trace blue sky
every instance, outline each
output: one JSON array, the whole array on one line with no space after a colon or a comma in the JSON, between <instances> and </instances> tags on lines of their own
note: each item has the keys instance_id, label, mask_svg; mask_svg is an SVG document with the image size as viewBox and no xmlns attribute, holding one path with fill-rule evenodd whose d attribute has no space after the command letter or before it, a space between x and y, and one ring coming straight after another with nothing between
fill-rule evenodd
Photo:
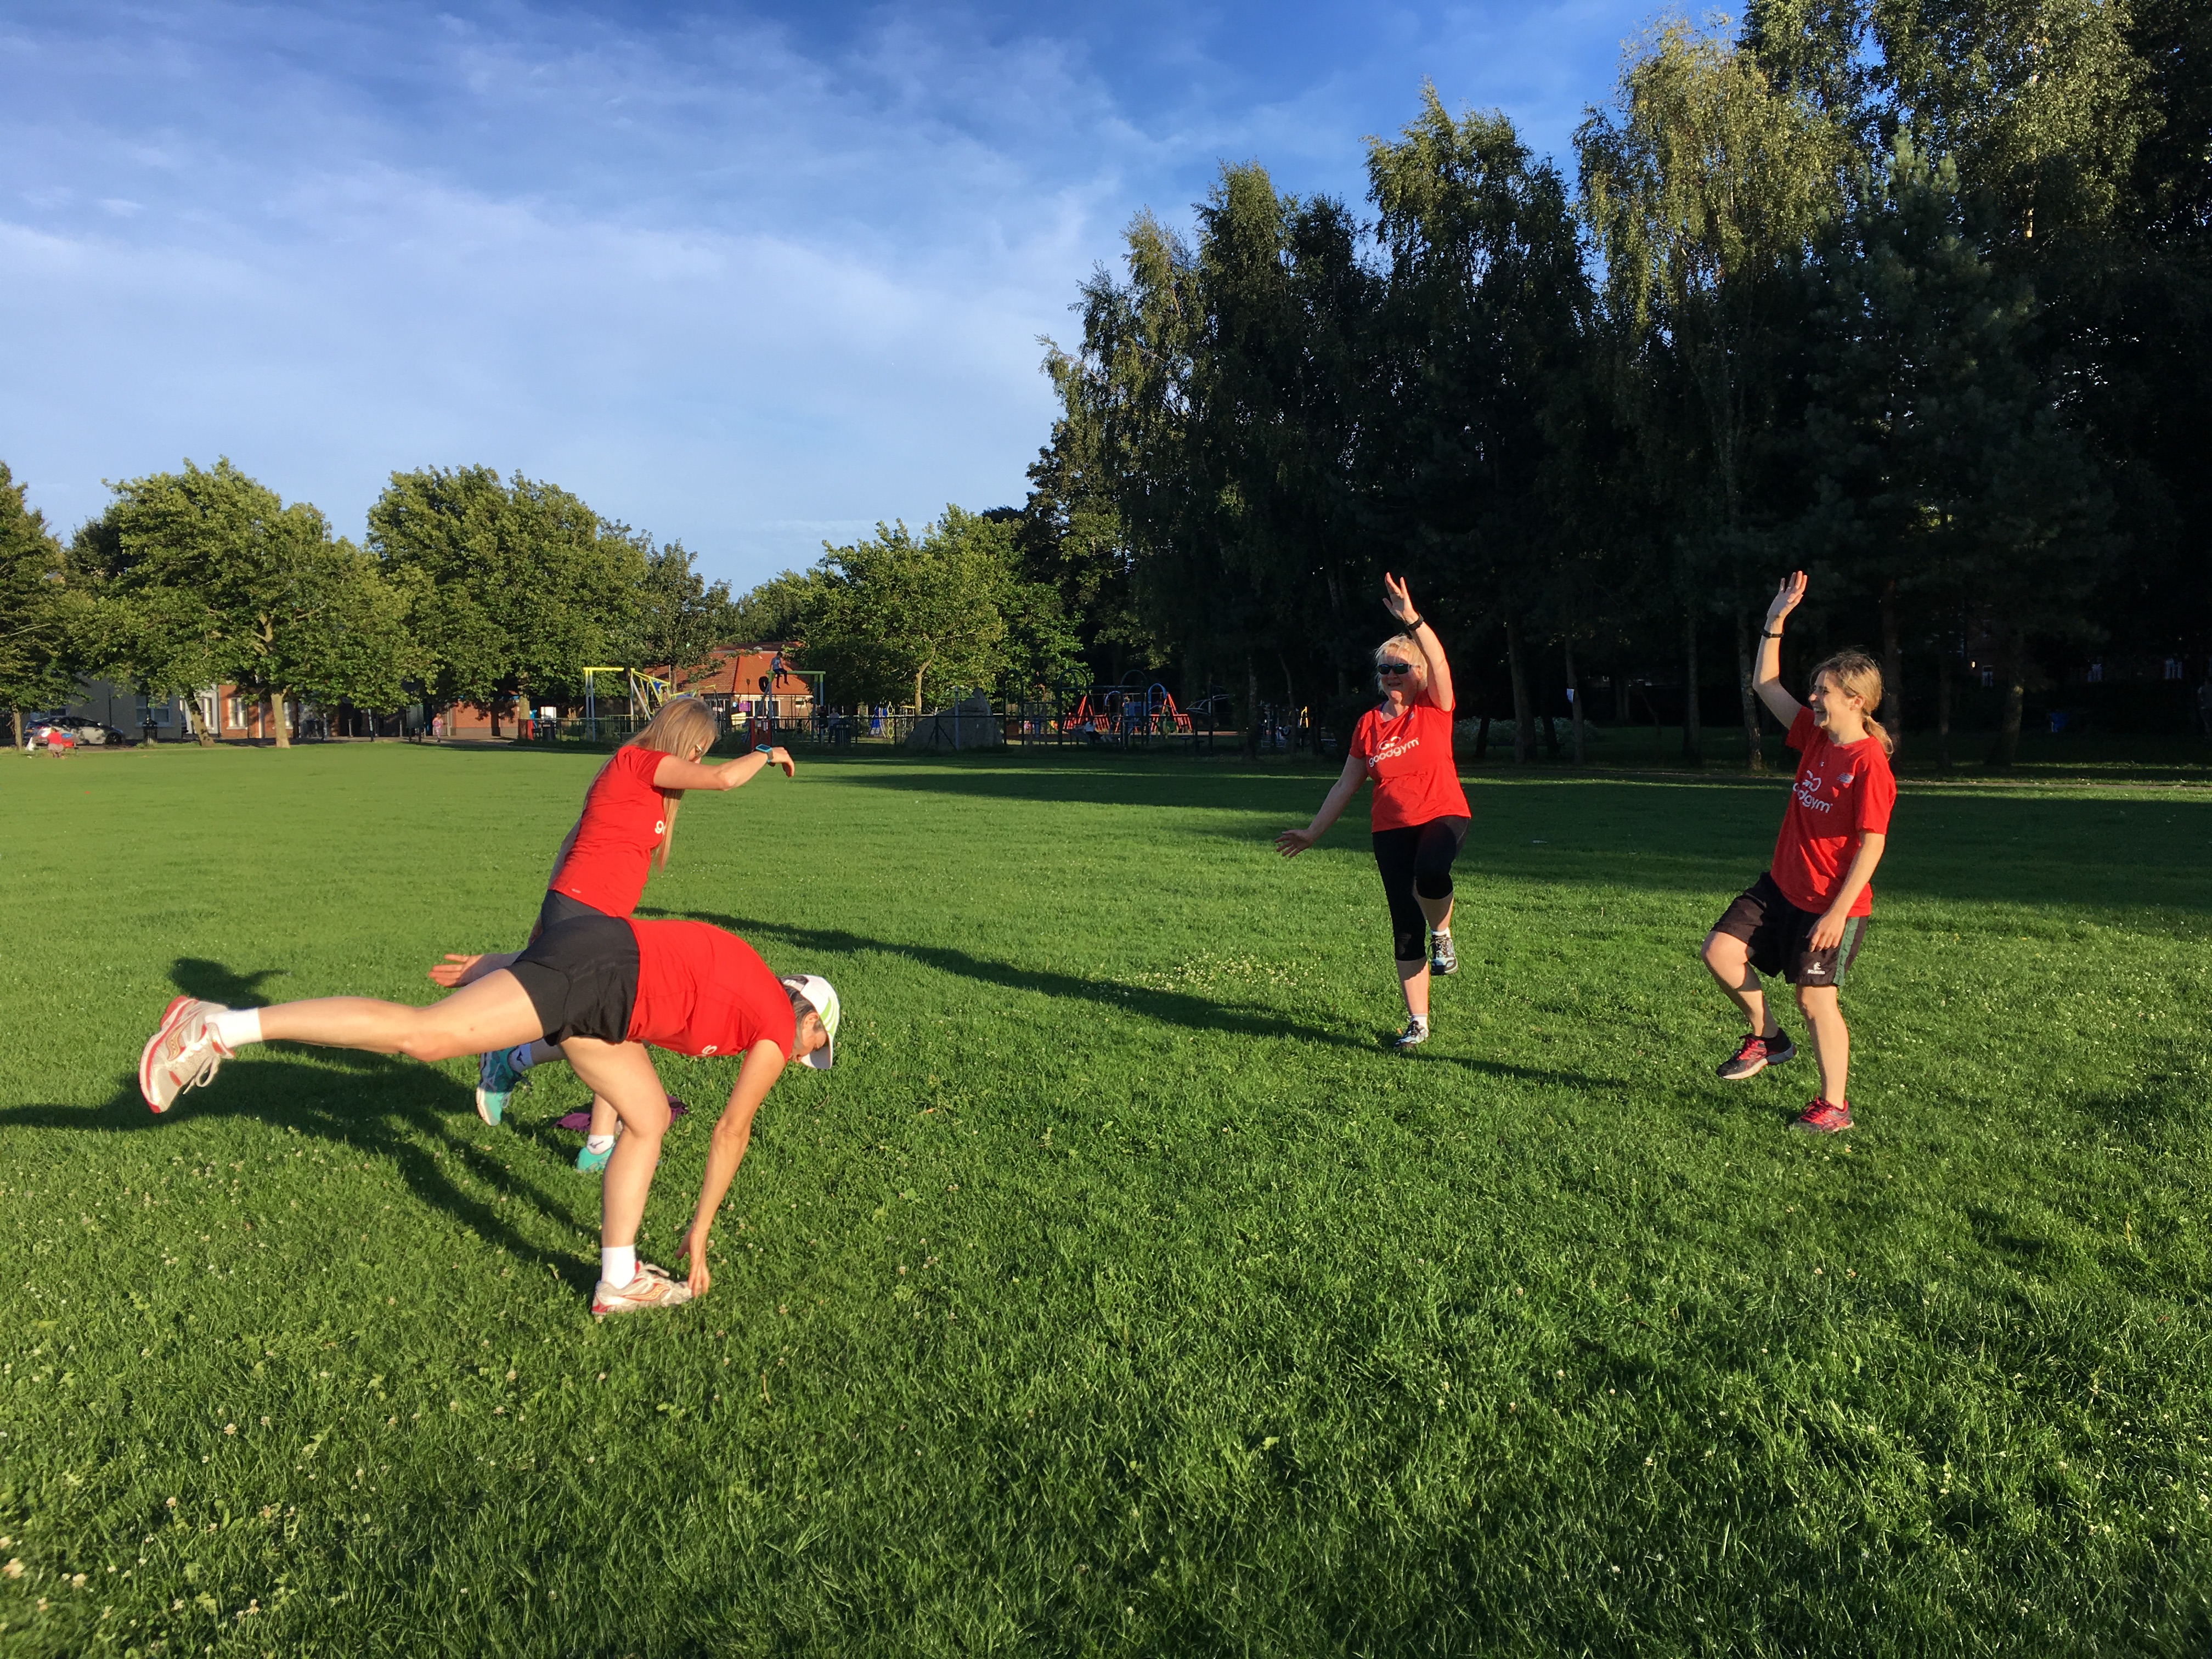
<instances>
[{"instance_id":1,"label":"blue sky","mask_svg":"<svg viewBox=\"0 0 2212 1659\"><path fill-rule=\"evenodd\" d=\"M1224 161L1261 160L1285 191L1360 196L1363 137L1402 125L1426 76L1452 106L1503 106L1535 148L1562 157L1584 104L1602 98L1649 3L988 6L256 5L16 2L0 18L0 456L64 532L102 507L108 481L226 454L289 499L313 500L349 535L392 469L481 462L560 482L605 513L694 547L708 569L743 586L884 520L1016 501L1053 413L1036 337L1075 332L1068 302L1140 206L1182 222Z\"/></svg>"}]
</instances>

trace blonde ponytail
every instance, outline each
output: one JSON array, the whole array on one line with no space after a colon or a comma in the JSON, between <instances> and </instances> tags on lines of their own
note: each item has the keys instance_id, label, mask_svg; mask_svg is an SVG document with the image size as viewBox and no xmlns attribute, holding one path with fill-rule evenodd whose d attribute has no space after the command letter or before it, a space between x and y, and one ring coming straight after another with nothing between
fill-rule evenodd
<instances>
[{"instance_id":1,"label":"blonde ponytail","mask_svg":"<svg viewBox=\"0 0 2212 1659\"><path fill-rule=\"evenodd\" d=\"M1863 652L1850 649L1832 654L1814 668L1809 683L1816 684L1822 674L1829 675L1845 694L1858 698L1862 704L1861 719L1869 732L1880 742L1886 756L1894 754L1894 740L1884 726L1873 716L1883 700L1884 684L1879 664Z\"/></svg>"},{"instance_id":2,"label":"blonde ponytail","mask_svg":"<svg viewBox=\"0 0 2212 1659\"><path fill-rule=\"evenodd\" d=\"M690 762L704 757L720 733L720 721L714 710L698 696L685 696L669 700L624 745L673 755ZM660 791L665 803L665 832L653 856L656 868L665 869L684 791Z\"/></svg>"}]
</instances>

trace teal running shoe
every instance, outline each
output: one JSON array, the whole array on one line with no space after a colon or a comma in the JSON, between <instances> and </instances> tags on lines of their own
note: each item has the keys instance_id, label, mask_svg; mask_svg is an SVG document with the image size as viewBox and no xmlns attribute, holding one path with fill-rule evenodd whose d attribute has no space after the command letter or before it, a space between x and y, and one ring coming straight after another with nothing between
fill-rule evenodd
<instances>
[{"instance_id":1,"label":"teal running shoe","mask_svg":"<svg viewBox=\"0 0 2212 1659\"><path fill-rule=\"evenodd\" d=\"M479 1055L479 1079L475 1095L477 1114L488 1125L499 1126L513 1091L527 1085L526 1070L514 1065L514 1049L501 1049Z\"/></svg>"},{"instance_id":2,"label":"teal running shoe","mask_svg":"<svg viewBox=\"0 0 2212 1659\"><path fill-rule=\"evenodd\" d=\"M611 1156L612 1144L605 1151L593 1152L591 1148L587 1139L586 1145L580 1149L575 1160L575 1168L580 1172L586 1174L604 1174ZM620 1133L619 1127L616 1133L618 1139Z\"/></svg>"}]
</instances>

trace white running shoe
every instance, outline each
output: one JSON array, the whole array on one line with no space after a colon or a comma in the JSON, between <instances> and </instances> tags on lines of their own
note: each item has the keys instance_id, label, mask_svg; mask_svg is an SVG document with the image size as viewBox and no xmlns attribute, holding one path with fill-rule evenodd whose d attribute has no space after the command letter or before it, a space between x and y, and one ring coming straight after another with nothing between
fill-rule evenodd
<instances>
[{"instance_id":1,"label":"white running shoe","mask_svg":"<svg viewBox=\"0 0 2212 1659\"><path fill-rule=\"evenodd\" d=\"M602 1321L611 1316L684 1305L692 1298L687 1282L670 1277L664 1270L650 1263L641 1263L636 1275L628 1285L616 1288L601 1280L596 1286L591 1310L594 1320Z\"/></svg>"},{"instance_id":2,"label":"white running shoe","mask_svg":"<svg viewBox=\"0 0 2212 1659\"><path fill-rule=\"evenodd\" d=\"M210 1016L228 1011L222 1006L181 995L167 1005L159 1028L143 1049L138 1077L143 1097L155 1114L166 1113L185 1091L208 1082L231 1052L218 1041L210 1024Z\"/></svg>"}]
</instances>

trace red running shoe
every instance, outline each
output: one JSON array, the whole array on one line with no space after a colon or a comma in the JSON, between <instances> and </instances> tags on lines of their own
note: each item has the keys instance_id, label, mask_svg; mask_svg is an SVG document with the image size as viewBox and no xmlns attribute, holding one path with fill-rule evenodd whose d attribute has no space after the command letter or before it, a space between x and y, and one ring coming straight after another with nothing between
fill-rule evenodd
<instances>
[{"instance_id":1,"label":"red running shoe","mask_svg":"<svg viewBox=\"0 0 2212 1659\"><path fill-rule=\"evenodd\" d=\"M1723 1080L1746 1080L1771 1065L1782 1064L1795 1059L1797 1052L1786 1033L1778 1032L1772 1037L1764 1037L1755 1031L1747 1034L1730 1059L1717 1068L1716 1076Z\"/></svg>"},{"instance_id":2,"label":"red running shoe","mask_svg":"<svg viewBox=\"0 0 2212 1659\"><path fill-rule=\"evenodd\" d=\"M1827 1133L1847 1130L1855 1127L1846 1103L1832 1103L1817 1096L1791 1123L1792 1127L1810 1132Z\"/></svg>"}]
</instances>

